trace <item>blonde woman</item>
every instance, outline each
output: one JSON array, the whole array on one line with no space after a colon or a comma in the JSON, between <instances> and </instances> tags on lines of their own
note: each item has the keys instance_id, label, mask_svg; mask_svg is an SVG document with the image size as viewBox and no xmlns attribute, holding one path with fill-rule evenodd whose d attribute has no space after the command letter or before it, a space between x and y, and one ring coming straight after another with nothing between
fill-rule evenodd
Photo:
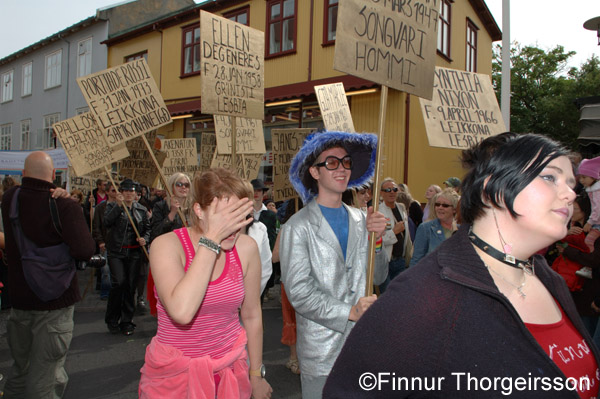
<instances>
[{"instance_id":1,"label":"blonde woman","mask_svg":"<svg viewBox=\"0 0 600 399\"><path fill-rule=\"evenodd\" d=\"M425 197L427 201L425 206L423 210L423 217L422 221L425 222L431 220L435 218L435 213L433 207L434 202L431 200L434 196L442 191L441 187L437 185L430 185L427 189L425 193Z\"/></svg>"},{"instance_id":2,"label":"blonde woman","mask_svg":"<svg viewBox=\"0 0 600 399\"><path fill-rule=\"evenodd\" d=\"M175 173L168 178L167 185L171 188L172 196L167 195L167 198L155 204L152 213L152 225L151 241L160 235L167 233L184 226L183 222L178 211L181 210L185 218L191 203L191 182L189 177L182 173Z\"/></svg>"}]
</instances>

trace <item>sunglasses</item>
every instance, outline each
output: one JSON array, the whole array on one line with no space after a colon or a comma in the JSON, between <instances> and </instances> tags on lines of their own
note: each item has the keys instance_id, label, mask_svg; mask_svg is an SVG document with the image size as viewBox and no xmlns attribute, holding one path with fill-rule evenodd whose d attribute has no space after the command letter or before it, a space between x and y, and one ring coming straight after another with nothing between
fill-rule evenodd
<instances>
[{"instance_id":1,"label":"sunglasses","mask_svg":"<svg viewBox=\"0 0 600 399\"><path fill-rule=\"evenodd\" d=\"M383 192L389 193L394 192L398 192L398 188L396 187L392 188L387 188L380 190Z\"/></svg>"},{"instance_id":2,"label":"sunglasses","mask_svg":"<svg viewBox=\"0 0 600 399\"><path fill-rule=\"evenodd\" d=\"M183 188L190 188L190 183L184 182L177 182L176 181L175 186L179 188L185 187Z\"/></svg>"},{"instance_id":3,"label":"sunglasses","mask_svg":"<svg viewBox=\"0 0 600 399\"><path fill-rule=\"evenodd\" d=\"M353 162L351 156L347 155L340 159L334 156L330 156L326 157L325 161L314 165L316 167L324 167L328 170L334 170L338 169L339 165L341 164L345 170L352 170Z\"/></svg>"},{"instance_id":4,"label":"sunglasses","mask_svg":"<svg viewBox=\"0 0 600 399\"><path fill-rule=\"evenodd\" d=\"M452 205L443 203L434 203L435 207L440 207L440 206L444 208L448 208L453 206Z\"/></svg>"}]
</instances>

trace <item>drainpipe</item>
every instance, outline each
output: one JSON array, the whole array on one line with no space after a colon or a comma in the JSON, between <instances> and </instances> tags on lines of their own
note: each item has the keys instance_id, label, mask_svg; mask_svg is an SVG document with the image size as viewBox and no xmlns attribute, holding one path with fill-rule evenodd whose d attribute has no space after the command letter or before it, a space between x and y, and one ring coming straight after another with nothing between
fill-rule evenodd
<instances>
[{"instance_id":1,"label":"drainpipe","mask_svg":"<svg viewBox=\"0 0 600 399\"><path fill-rule=\"evenodd\" d=\"M65 110L64 119L68 119L69 115L68 114L69 94L70 69L70 49L71 43L60 34L57 36L62 40L66 42L68 46L67 49L67 72L66 87L66 91ZM56 135L53 140L54 142L54 148L57 148L57 140ZM61 60L61 64L62 66L62 62Z\"/></svg>"}]
</instances>

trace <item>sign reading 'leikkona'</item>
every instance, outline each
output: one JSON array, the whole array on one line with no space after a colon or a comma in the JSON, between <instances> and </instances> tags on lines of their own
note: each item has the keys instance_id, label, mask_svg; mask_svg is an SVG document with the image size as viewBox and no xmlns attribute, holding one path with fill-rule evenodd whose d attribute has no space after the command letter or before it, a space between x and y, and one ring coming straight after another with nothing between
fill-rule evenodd
<instances>
[{"instance_id":1,"label":"sign reading 'leikkona'","mask_svg":"<svg viewBox=\"0 0 600 399\"><path fill-rule=\"evenodd\" d=\"M334 69L424 98L430 99L433 82L433 74L436 58L437 30L440 5L440 0L401 1L397 0L345 0L339 2L338 21L353 21L337 25L334 65Z\"/></svg>"},{"instance_id":2,"label":"sign reading 'leikkona'","mask_svg":"<svg viewBox=\"0 0 600 399\"><path fill-rule=\"evenodd\" d=\"M435 72L433 100L420 99L422 113L430 146L461 149L468 148L490 136L505 132L505 127L489 75L468 72L440 67L436 67Z\"/></svg>"},{"instance_id":3,"label":"sign reading 'leikkona'","mask_svg":"<svg viewBox=\"0 0 600 399\"><path fill-rule=\"evenodd\" d=\"M109 147L105 137L99 128L92 114L88 112L76 116L69 119L57 122L52 127L64 149L75 172L79 176L85 175L92 171L104 167L129 156L129 153L124 144L114 147Z\"/></svg>"},{"instance_id":4,"label":"sign reading 'leikkona'","mask_svg":"<svg viewBox=\"0 0 600 399\"><path fill-rule=\"evenodd\" d=\"M201 42L201 55L202 87L201 91L203 113L212 114L231 115L262 120L264 116L264 33L252 28L201 10L200 14Z\"/></svg>"},{"instance_id":5,"label":"sign reading 'leikkona'","mask_svg":"<svg viewBox=\"0 0 600 399\"><path fill-rule=\"evenodd\" d=\"M158 88L151 74L146 60L142 58L77 79L84 97L96 119L100 129L105 135L110 146L114 146L162 126L171 123L171 117Z\"/></svg>"},{"instance_id":6,"label":"sign reading 'leikkona'","mask_svg":"<svg viewBox=\"0 0 600 399\"><path fill-rule=\"evenodd\" d=\"M262 120L236 117L236 154L264 154L266 151L264 137ZM220 154L231 154L231 119L234 116L215 115L214 119L218 152Z\"/></svg>"}]
</instances>

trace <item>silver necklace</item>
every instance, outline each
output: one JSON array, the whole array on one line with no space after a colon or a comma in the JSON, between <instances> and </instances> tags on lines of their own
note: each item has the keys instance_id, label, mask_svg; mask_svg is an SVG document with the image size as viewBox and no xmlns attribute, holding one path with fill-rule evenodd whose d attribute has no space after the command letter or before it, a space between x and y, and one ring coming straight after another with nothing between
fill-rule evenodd
<instances>
[{"instance_id":1,"label":"silver necklace","mask_svg":"<svg viewBox=\"0 0 600 399\"><path fill-rule=\"evenodd\" d=\"M523 291L524 286L525 288L526 282L526 273L524 269L522 269L522 281L520 285L518 286L507 280L499 273L493 269L486 263L484 262L485 267L490 271L494 273L498 276L505 282L517 290L520 295L524 300L526 296L526 295Z\"/></svg>"}]
</instances>

